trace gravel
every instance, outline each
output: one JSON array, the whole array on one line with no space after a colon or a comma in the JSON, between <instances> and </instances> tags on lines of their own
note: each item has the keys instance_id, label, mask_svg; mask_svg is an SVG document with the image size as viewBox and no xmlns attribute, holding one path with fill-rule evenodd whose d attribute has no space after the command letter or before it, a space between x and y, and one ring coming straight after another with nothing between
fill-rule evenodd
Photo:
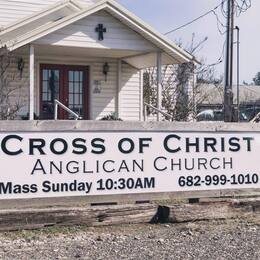
<instances>
[{"instance_id":1,"label":"gravel","mask_svg":"<svg viewBox=\"0 0 260 260\"><path fill-rule=\"evenodd\" d=\"M83 227L65 228L52 228L35 231L28 231L5 233L0 233L0 259L35 259L39 260L44 259L104 259L108 260L119 259L150 259L175 259L197 259L221 259L226 260L233 259L260 260L260 227L259 223L250 222L239 220L232 221L224 221L202 222L178 224L146 225L134 225L92 228Z\"/></svg>"}]
</instances>

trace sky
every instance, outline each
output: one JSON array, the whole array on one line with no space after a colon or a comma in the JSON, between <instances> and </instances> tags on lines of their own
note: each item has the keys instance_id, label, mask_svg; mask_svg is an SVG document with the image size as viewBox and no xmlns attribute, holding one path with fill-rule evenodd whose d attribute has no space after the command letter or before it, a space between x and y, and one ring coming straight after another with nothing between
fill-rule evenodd
<instances>
[{"instance_id":1,"label":"sky","mask_svg":"<svg viewBox=\"0 0 260 260\"><path fill-rule=\"evenodd\" d=\"M160 32L165 33L188 22L212 9L221 3L221 0L118 0L118 2L125 6L129 10ZM252 0L252 7L235 20L235 25L240 26L240 82L251 83L254 76L260 69L260 0ZM182 41L184 46L188 46L191 41L193 32L195 35L195 41L199 42L208 36L208 40L204 44L202 49L196 54L199 59L203 58L207 64L211 64L217 62L223 52L223 45L225 41L225 35L221 35L218 30L216 18L213 13L186 27L167 36L172 40L176 42ZM216 77L223 75L224 69L224 61L216 67ZM220 9L218 9L218 16L225 25L225 18L221 15ZM236 56L234 62L236 65ZM236 72L233 76L236 77Z\"/></svg>"}]
</instances>

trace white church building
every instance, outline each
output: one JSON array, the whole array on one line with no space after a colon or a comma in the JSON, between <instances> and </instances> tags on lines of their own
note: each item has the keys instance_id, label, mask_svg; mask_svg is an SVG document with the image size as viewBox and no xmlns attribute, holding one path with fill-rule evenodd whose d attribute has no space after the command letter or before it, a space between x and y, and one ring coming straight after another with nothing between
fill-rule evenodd
<instances>
[{"instance_id":1,"label":"white church building","mask_svg":"<svg viewBox=\"0 0 260 260\"><path fill-rule=\"evenodd\" d=\"M161 110L161 90L160 83L162 66L168 64L177 64L194 62L194 57L148 25L115 1L111 0L0 0L0 50L4 49L13 54L14 58L8 69L12 72L18 72L19 76L13 78L11 85L18 86L13 95L13 100L19 100L21 107L18 113L20 117L27 115L30 120L37 118L41 120L54 119L56 110L58 119L71 119L75 115L66 111L66 107L73 111L85 120L98 120L112 113L126 121L143 121L143 81L142 70L149 67L157 67L157 78L158 102L157 109Z\"/></svg>"}]
</instances>

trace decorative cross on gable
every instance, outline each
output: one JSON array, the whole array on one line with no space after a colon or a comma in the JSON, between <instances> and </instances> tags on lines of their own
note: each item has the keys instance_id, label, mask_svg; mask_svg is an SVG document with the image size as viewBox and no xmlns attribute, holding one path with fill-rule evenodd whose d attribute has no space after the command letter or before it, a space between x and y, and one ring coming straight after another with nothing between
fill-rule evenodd
<instances>
[{"instance_id":1,"label":"decorative cross on gable","mask_svg":"<svg viewBox=\"0 0 260 260\"><path fill-rule=\"evenodd\" d=\"M96 27L96 32L98 32L98 39L99 41L103 41L104 39L104 33L108 32L107 31L106 28L104 28L103 24L98 24L97 29Z\"/></svg>"}]
</instances>

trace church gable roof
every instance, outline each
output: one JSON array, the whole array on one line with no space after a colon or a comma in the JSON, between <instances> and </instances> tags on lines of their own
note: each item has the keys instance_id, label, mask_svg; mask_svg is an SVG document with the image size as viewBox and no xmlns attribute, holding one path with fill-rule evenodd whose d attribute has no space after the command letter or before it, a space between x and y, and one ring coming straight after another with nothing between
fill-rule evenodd
<instances>
[{"instance_id":1,"label":"church gable roof","mask_svg":"<svg viewBox=\"0 0 260 260\"><path fill-rule=\"evenodd\" d=\"M14 50L27 44L35 41L43 37L78 21L93 14L102 10L107 12L137 33L143 36L143 38L147 40L155 46L180 63L187 62L194 60L193 56L179 47L164 36L156 31L133 14L119 4L112 0L101 0L95 4L83 9L73 11L72 13L63 17L57 17L57 19L50 19L49 22L31 30L27 28L28 24L22 24L14 29L16 33L12 34L13 33L3 31L0 35L1 39L3 39L2 44L7 46L10 50ZM49 14L46 10L46 18L52 14L51 9ZM39 18L35 17L34 23L36 23L40 17Z\"/></svg>"},{"instance_id":2,"label":"church gable roof","mask_svg":"<svg viewBox=\"0 0 260 260\"><path fill-rule=\"evenodd\" d=\"M16 22L38 13L51 7L68 1L66 0L1 0L0 3L0 27L6 27ZM95 3L100 0L77 0L72 2L77 2L77 3L85 8L86 7L95 4Z\"/></svg>"}]
</instances>

